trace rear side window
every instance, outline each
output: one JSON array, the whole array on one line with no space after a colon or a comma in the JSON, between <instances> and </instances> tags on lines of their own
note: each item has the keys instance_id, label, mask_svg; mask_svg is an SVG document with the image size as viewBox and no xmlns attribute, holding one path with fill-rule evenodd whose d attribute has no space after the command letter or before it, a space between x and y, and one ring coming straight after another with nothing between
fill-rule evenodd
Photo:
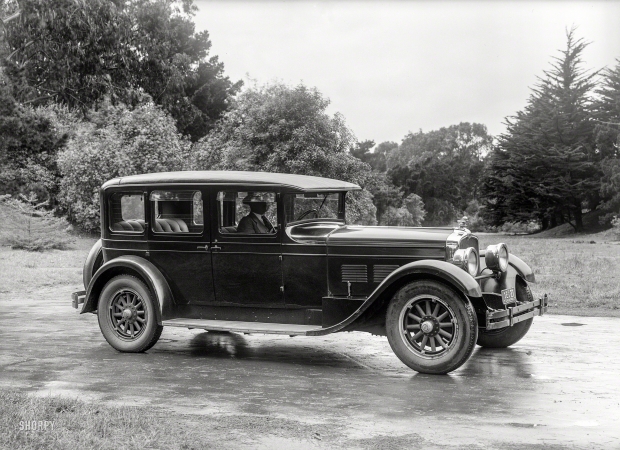
<instances>
[{"instance_id":1,"label":"rear side window","mask_svg":"<svg viewBox=\"0 0 620 450\"><path fill-rule=\"evenodd\" d=\"M110 198L109 204L110 208L110 230L115 232L138 233L144 232L145 228L145 215L144 198L142 194L134 193L114 193Z\"/></svg>"},{"instance_id":2,"label":"rear side window","mask_svg":"<svg viewBox=\"0 0 620 450\"><path fill-rule=\"evenodd\" d=\"M150 198L153 215L152 228L155 233L201 233L204 228L204 212L202 195L200 191L176 191L158 190L151 193Z\"/></svg>"}]
</instances>

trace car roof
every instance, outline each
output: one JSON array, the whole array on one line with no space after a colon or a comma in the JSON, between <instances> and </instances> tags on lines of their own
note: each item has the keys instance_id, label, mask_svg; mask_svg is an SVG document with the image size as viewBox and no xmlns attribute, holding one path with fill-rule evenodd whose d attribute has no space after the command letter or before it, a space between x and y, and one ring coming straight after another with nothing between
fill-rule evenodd
<instances>
[{"instance_id":1,"label":"car roof","mask_svg":"<svg viewBox=\"0 0 620 450\"><path fill-rule=\"evenodd\" d=\"M232 185L266 187L286 187L293 191L303 192L312 191L350 191L362 189L356 184L333 179L311 176L292 174L259 172L241 171L181 171L177 172L168 172L152 173L115 178L104 183L102 189L117 185L181 184Z\"/></svg>"}]
</instances>

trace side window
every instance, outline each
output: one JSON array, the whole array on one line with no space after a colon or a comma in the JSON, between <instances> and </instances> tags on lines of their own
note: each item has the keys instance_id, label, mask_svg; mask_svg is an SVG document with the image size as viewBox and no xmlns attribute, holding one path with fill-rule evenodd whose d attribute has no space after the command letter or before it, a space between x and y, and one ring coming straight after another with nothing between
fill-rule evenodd
<instances>
[{"instance_id":1,"label":"side window","mask_svg":"<svg viewBox=\"0 0 620 450\"><path fill-rule=\"evenodd\" d=\"M142 194L134 193L115 193L111 195L109 202L109 226L110 230L115 232L138 233L144 232L145 228L145 217L144 198Z\"/></svg>"},{"instance_id":2,"label":"side window","mask_svg":"<svg viewBox=\"0 0 620 450\"><path fill-rule=\"evenodd\" d=\"M201 191L179 191L157 190L151 192L150 198L153 216L152 225L153 231L157 233L201 233L204 228L204 211Z\"/></svg>"},{"instance_id":3,"label":"side window","mask_svg":"<svg viewBox=\"0 0 620 450\"><path fill-rule=\"evenodd\" d=\"M276 234L278 225L276 196L274 192L242 191L222 191L217 193L218 217L219 232L223 234L235 233L236 234Z\"/></svg>"}]
</instances>

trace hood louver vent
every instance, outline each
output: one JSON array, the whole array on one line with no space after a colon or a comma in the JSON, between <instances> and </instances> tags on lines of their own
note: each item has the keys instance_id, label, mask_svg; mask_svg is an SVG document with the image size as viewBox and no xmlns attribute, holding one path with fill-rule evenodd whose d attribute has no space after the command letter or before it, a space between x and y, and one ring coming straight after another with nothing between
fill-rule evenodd
<instances>
[{"instance_id":1,"label":"hood louver vent","mask_svg":"<svg viewBox=\"0 0 620 450\"><path fill-rule=\"evenodd\" d=\"M395 270L400 266L396 265L374 265L373 270L373 282L377 283L382 281Z\"/></svg>"},{"instance_id":2,"label":"hood louver vent","mask_svg":"<svg viewBox=\"0 0 620 450\"><path fill-rule=\"evenodd\" d=\"M368 270L366 265L341 265L341 270L342 282L361 283L368 283Z\"/></svg>"}]
</instances>

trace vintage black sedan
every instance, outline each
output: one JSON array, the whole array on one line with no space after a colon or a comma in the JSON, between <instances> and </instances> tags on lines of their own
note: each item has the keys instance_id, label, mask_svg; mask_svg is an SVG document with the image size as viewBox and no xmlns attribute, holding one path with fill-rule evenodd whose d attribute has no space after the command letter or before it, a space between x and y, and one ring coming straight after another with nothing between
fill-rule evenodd
<instances>
[{"instance_id":1,"label":"vintage black sedan","mask_svg":"<svg viewBox=\"0 0 620 450\"><path fill-rule=\"evenodd\" d=\"M528 331L535 316L546 312L546 297L534 299L527 283L535 282L532 270L503 244L491 245L480 254L478 238L466 229L357 226L346 224L347 194L361 188L354 184L326 178L276 173L202 171L146 174L112 179L100 189L101 215L101 238L88 254L83 273L85 290L72 294L72 305L83 313L96 313L102 334L111 346L122 352L145 352L157 342L164 326L235 332L315 336L344 331L365 331L386 336L395 354L409 367L423 373L447 373L461 366L470 356L476 344L487 347L506 347L520 340Z\"/></svg>"}]
</instances>

